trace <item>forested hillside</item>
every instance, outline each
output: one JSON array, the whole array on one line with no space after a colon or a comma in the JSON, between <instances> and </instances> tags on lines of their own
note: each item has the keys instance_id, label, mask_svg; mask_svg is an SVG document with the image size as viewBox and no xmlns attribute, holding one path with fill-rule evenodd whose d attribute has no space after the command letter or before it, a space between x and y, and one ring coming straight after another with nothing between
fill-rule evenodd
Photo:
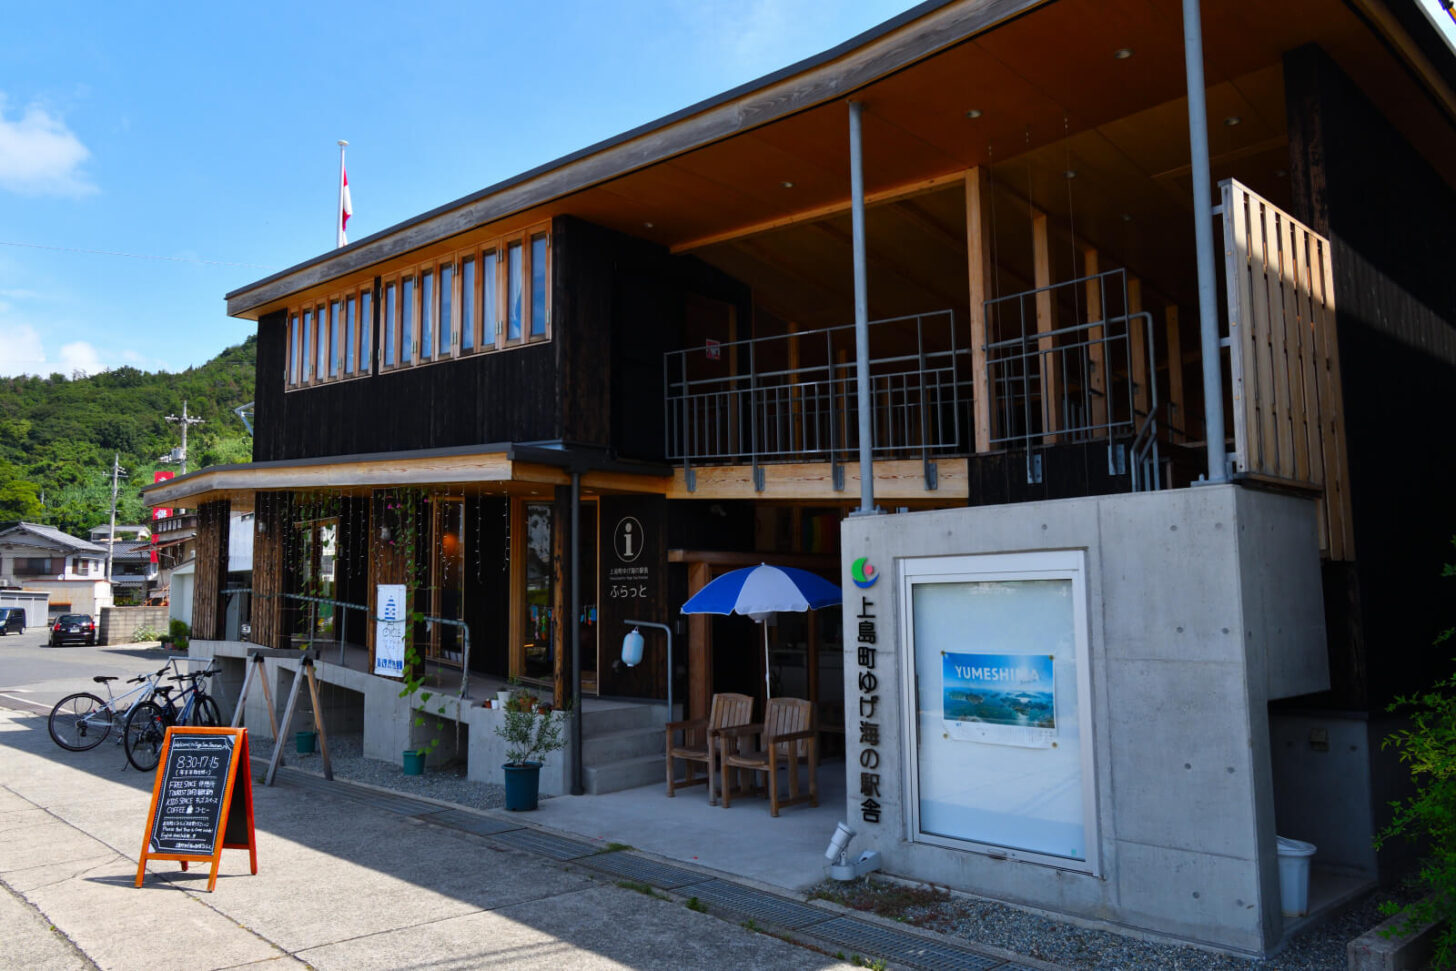
<instances>
[{"instance_id":1,"label":"forested hillside","mask_svg":"<svg viewBox=\"0 0 1456 971\"><path fill-rule=\"evenodd\" d=\"M243 344L229 348L204 365L177 373L140 371L129 366L71 380L65 376L0 378L0 521L19 519L47 523L79 537L108 520L112 455L119 452L122 467L130 474L119 491L118 522L139 523L144 515L138 489L152 482L154 469L181 469L159 459L180 444L179 425L165 421L167 414L180 416L185 398L189 414L205 420L189 429L188 468L251 461L251 439L233 409L254 399L255 337L249 337Z\"/></svg>"}]
</instances>

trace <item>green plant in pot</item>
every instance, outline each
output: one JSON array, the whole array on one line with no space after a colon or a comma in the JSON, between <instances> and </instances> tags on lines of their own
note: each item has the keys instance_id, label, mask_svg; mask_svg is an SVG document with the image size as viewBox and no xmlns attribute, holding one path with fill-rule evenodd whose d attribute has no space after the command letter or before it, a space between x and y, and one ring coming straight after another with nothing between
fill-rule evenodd
<instances>
[{"instance_id":1,"label":"green plant in pot","mask_svg":"<svg viewBox=\"0 0 1456 971\"><path fill-rule=\"evenodd\" d=\"M502 724L496 727L495 733L507 743L507 761L503 766L506 790L506 809L516 811L537 809L539 790L539 773L547 754L564 748L563 720L550 710L538 714L536 698L522 691L514 691L504 711Z\"/></svg>"}]
</instances>

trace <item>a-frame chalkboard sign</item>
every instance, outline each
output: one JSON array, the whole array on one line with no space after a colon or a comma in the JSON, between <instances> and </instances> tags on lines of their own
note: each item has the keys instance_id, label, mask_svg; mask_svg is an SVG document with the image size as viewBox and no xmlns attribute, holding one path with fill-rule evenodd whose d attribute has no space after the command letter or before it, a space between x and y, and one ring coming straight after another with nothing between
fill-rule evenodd
<instances>
[{"instance_id":1,"label":"a-frame chalkboard sign","mask_svg":"<svg viewBox=\"0 0 1456 971\"><path fill-rule=\"evenodd\" d=\"M243 728L175 727L168 727L158 766L135 885L141 888L148 860L178 860L186 871L189 862L212 862L207 891L215 888L223 849L248 849L252 874L258 873L247 730Z\"/></svg>"}]
</instances>

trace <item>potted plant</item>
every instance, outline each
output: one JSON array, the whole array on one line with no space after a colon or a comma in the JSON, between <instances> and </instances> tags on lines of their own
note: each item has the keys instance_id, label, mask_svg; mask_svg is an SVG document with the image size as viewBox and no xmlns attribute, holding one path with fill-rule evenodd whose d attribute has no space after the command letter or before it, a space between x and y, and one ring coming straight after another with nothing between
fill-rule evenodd
<instances>
[{"instance_id":1,"label":"potted plant","mask_svg":"<svg viewBox=\"0 0 1456 971\"><path fill-rule=\"evenodd\" d=\"M552 713L538 714L535 710L538 700L522 691L514 692L504 710L503 723L495 728L495 734L507 742L507 761L503 766L506 790L506 809L514 811L533 810L537 808L539 789L539 773L547 755L564 747L562 720Z\"/></svg>"}]
</instances>

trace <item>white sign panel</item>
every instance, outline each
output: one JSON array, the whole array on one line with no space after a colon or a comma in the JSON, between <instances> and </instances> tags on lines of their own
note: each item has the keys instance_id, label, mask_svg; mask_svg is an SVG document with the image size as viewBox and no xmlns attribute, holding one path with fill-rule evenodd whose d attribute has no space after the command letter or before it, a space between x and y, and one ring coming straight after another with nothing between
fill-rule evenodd
<instances>
[{"instance_id":1,"label":"white sign panel","mask_svg":"<svg viewBox=\"0 0 1456 971\"><path fill-rule=\"evenodd\" d=\"M407 614L405 584L379 584L377 588L376 613L379 618L376 629L374 674L402 678L404 669Z\"/></svg>"}]
</instances>

